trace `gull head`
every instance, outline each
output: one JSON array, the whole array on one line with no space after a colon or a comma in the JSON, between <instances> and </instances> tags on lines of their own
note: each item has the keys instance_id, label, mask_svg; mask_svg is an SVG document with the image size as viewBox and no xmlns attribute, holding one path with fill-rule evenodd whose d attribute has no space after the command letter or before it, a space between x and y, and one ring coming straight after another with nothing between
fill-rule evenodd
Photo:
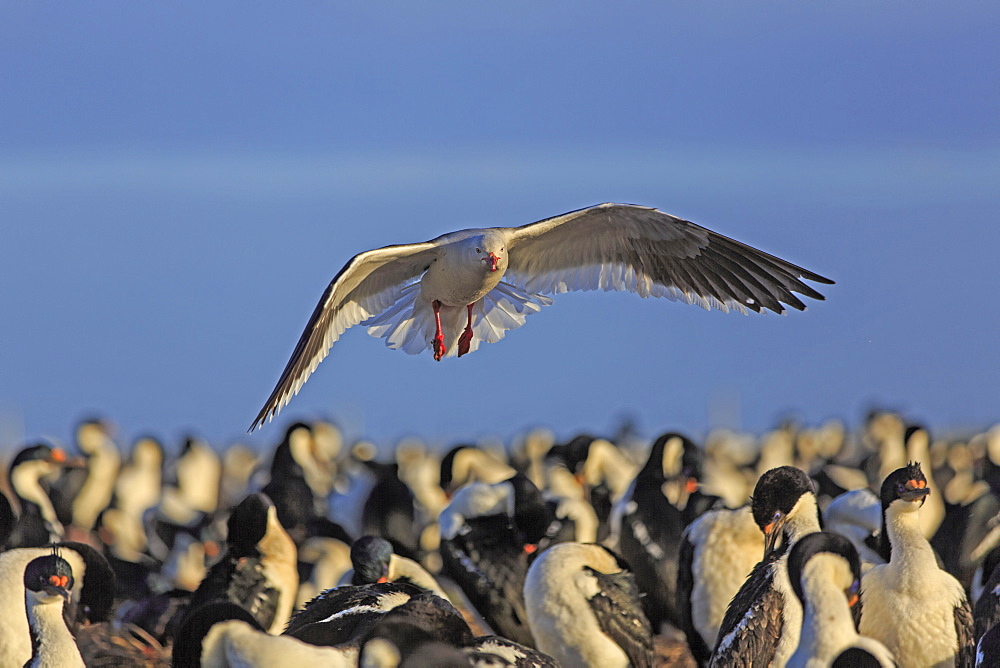
<instances>
[{"instance_id":1,"label":"gull head","mask_svg":"<svg viewBox=\"0 0 1000 668\"><path fill-rule=\"evenodd\" d=\"M477 261L481 262L492 272L500 271L502 273L506 270L508 263L506 241L503 235L490 229L483 234L470 240L470 247Z\"/></svg>"}]
</instances>

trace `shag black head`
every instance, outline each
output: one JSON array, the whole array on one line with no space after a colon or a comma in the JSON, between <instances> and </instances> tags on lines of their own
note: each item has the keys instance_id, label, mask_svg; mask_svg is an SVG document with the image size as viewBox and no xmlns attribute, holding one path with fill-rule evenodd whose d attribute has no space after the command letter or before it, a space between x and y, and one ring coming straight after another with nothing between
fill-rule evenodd
<instances>
[{"instance_id":1,"label":"shag black head","mask_svg":"<svg viewBox=\"0 0 1000 668\"><path fill-rule=\"evenodd\" d=\"M71 565L59 555L57 549L51 554L39 557L29 562L25 569L24 580L25 588L36 595L40 600L53 601L60 597L67 602L70 598L70 592L74 585L74 580Z\"/></svg>"},{"instance_id":2,"label":"shag black head","mask_svg":"<svg viewBox=\"0 0 1000 668\"><path fill-rule=\"evenodd\" d=\"M284 440L287 441L289 440L292 434L298 430L302 429L310 433L312 432L312 427L307 423L300 421L291 424L286 428L284 436Z\"/></svg>"},{"instance_id":3,"label":"shag black head","mask_svg":"<svg viewBox=\"0 0 1000 668\"><path fill-rule=\"evenodd\" d=\"M582 473L584 465L589 456L592 443L597 439L593 436L585 433L576 436L566 443L561 445L554 446L547 455L547 458L554 457L560 457L570 472L574 474Z\"/></svg>"},{"instance_id":4,"label":"shag black head","mask_svg":"<svg viewBox=\"0 0 1000 668\"><path fill-rule=\"evenodd\" d=\"M882 668L883 666L880 660L867 650L860 647L852 647L843 651L836 657L831 665L831 668Z\"/></svg>"},{"instance_id":5,"label":"shag black head","mask_svg":"<svg viewBox=\"0 0 1000 668\"><path fill-rule=\"evenodd\" d=\"M374 536L363 536L353 543L351 549L350 556L355 573L352 580L353 585L369 584L386 582L393 550L391 543L382 538Z\"/></svg>"},{"instance_id":6,"label":"shag black head","mask_svg":"<svg viewBox=\"0 0 1000 668\"><path fill-rule=\"evenodd\" d=\"M904 434L904 443L908 444L915 435L929 440L930 436L927 429L923 425L917 424L909 424L906 428Z\"/></svg>"},{"instance_id":7,"label":"shag black head","mask_svg":"<svg viewBox=\"0 0 1000 668\"><path fill-rule=\"evenodd\" d=\"M857 602L859 597L861 576L860 561L856 548L849 540L838 534L827 532L816 532L803 537L795 544L789 554L787 565L789 577L794 591L801 602L805 605L804 595L801 580L802 572L808 562L816 555L826 553L842 556L848 563L853 577L851 585L844 592L849 606L853 607Z\"/></svg>"},{"instance_id":8,"label":"shag black head","mask_svg":"<svg viewBox=\"0 0 1000 668\"><path fill-rule=\"evenodd\" d=\"M450 449L441 460L440 470L439 485L449 496L454 492L458 485L454 483L454 472L455 460L463 450L470 449L475 449L475 445L461 444Z\"/></svg>"},{"instance_id":9,"label":"shag black head","mask_svg":"<svg viewBox=\"0 0 1000 668\"><path fill-rule=\"evenodd\" d=\"M771 554L777 545L777 541L790 514L803 495L815 493L812 482L805 472L793 466L781 466L765 472L757 482L751 500L752 513L756 523L765 536L765 557Z\"/></svg>"},{"instance_id":10,"label":"shag black head","mask_svg":"<svg viewBox=\"0 0 1000 668\"><path fill-rule=\"evenodd\" d=\"M180 456L184 456L185 455L195 448L198 444L198 439L193 436L188 436L184 438L184 442L181 448Z\"/></svg>"},{"instance_id":11,"label":"shag black head","mask_svg":"<svg viewBox=\"0 0 1000 668\"><path fill-rule=\"evenodd\" d=\"M255 548L258 542L263 538L267 531L268 513L273 504L267 496L261 493L255 493L249 495L233 509L227 521L227 543L231 549L244 553Z\"/></svg>"},{"instance_id":12,"label":"shag black head","mask_svg":"<svg viewBox=\"0 0 1000 668\"><path fill-rule=\"evenodd\" d=\"M292 435L302 429L307 435L312 433L311 426L303 422L295 422L287 428L283 439L274 452L271 463L271 478L299 477L303 476L303 463L296 460L291 444Z\"/></svg>"},{"instance_id":13,"label":"shag black head","mask_svg":"<svg viewBox=\"0 0 1000 668\"><path fill-rule=\"evenodd\" d=\"M523 474L518 472L505 482L512 486L514 502L514 512L513 523L521 539L525 545L537 545L545 536L554 518L552 512L546 504L544 498L538 488Z\"/></svg>"},{"instance_id":14,"label":"shag black head","mask_svg":"<svg viewBox=\"0 0 1000 668\"><path fill-rule=\"evenodd\" d=\"M45 443L39 443L25 448L18 452L10 464L9 471L12 472L19 466L30 461L45 461L57 465L64 465L67 461L67 455L61 448L53 447Z\"/></svg>"},{"instance_id":15,"label":"shag black head","mask_svg":"<svg viewBox=\"0 0 1000 668\"><path fill-rule=\"evenodd\" d=\"M880 496L882 512L881 531L878 540L877 552L887 563L891 558L892 548L886 521L886 513L892 507L894 512L910 512L918 510L923 504L930 491L919 463L911 462L905 466L890 473L884 480L880 489Z\"/></svg>"},{"instance_id":16,"label":"shag black head","mask_svg":"<svg viewBox=\"0 0 1000 668\"><path fill-rule=\"evenodd\" d=\"M919 463L911 462L905 466L890 473L883 482L880 491L880 496L883 513L895 501L900 500L912 503L919 503L917 507L922 506L926 498L931 493Z\"/></svg>"},{"instance_id":17,"label":"shag black head","mask_svg":"<svg viewBox=\"0 0 1000 668\"><path fill-rule=\"evenodd\" d=\"M700 462L697 462L697 457L700 450L696 444L684 435L674 432L668 432L659 436L652 445L649 456L641 474L657 479L670 479L683 474L686 466L700 468ZM681 451L672 450L671 455L671 460L667 461L665 457L666 446L676 440L681 447ZM685 474L685 477L699 477L700 474Z\"/></svg>"},{"instance_id":18,"label":"shag black head","mask_svg":"<svg viewBox=\"0 0 1000 668\"><path fill-rule=\"evenodd\" d=\"M685 438L681 466L682 466L681 475L688 479L694 479L701 482L703 475L705 455L704 450L691 440Z\"/></svg>"}]
</instances>

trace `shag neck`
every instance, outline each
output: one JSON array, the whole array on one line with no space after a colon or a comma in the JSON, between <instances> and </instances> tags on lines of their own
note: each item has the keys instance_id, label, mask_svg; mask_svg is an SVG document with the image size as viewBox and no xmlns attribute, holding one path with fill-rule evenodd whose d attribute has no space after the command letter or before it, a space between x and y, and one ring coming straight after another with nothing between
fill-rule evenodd
<instances>
[{"instance_id":1,"label":"shag neck","mask_svg":"<svg viewBox=\"0 0 1000 668\"><path fill-rule=\"evenodd\" d=\"M814 494L806 493L799 500L789 514L789 518L783 528L787 544L789 548L804 536L821 530L818 515L818 509Z\"/></svg>"},{"instance_id":2,"label":"shag neck","mask_svg":"<svg viewBox=\"0 0 1000 668\"><path fill-rule=\"evenodd\" d=\"M33 471L28 467L18 467L11 474L11 485L17 496L38 506L42 516L57 534L62 532L62 526L58 519L54 508L47 494L42 487L37 472Z\"/></svg>"},{"instance_id":3,"label":"shag neck","mask_svg":"<svg viewBox=\"0 0 1000 668\"><path fill-rule=\"evenodd\" d=\"M63 615L63 604L41 604L31 600L31 594L28 592L26 604L27 613L32 639L32 659L28 666L57 666L71 668L83 668L84 664L74 639L66 625Z\"/></svg>"},{"instance_id":4,"label":"shag neck","mask_svg":"<svg viewBox=\"0 0 1000 668\"><path fill-rule=\"evenodd\" d=\"M883 530L887 539L888 553L883 555L891 566L897 566L905 571L914 568L938 567L933 550L922 531L919 519L919 511L902 511L889 508L883 514Z\"/></svg>"},{"instance_id":5,"label":"shag neck","mask_svg":"<svg viewBox=\"0 0 1000 668\"><path fill-rule=\"evenodd\" d=\"M846 602L844 592L832 581L830 572L814 561L806 567L803 579L806 601L804 608L804 616L799 647L811 657L832 657L857 636L851 611Z\"/></svg>"}]
</instances>

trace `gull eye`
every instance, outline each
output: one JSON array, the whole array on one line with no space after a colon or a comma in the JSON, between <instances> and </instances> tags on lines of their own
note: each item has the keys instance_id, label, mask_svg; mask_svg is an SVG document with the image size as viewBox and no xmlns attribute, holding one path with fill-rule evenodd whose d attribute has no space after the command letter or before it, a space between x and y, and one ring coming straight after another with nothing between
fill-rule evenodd
<instances>
[{"instance_id":1,"label":"gull eye","mask_svg":"<svg viewBox=\"0 0 1000 668\"><path fill-rule=\"evenodd\" d=\"M481 253L482 252L480 248L477 248L475 249L477 253Z\"/></svg>"}]
</instances>

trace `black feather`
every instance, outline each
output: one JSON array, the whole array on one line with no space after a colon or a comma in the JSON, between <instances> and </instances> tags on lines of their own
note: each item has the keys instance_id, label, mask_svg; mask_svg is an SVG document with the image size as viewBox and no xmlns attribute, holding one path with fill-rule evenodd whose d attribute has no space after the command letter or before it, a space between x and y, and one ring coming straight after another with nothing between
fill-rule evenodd
<instances>
[{"instance_id":1,"label":"black feather","mask_svg":"<svg viewBox=\"0 0 1000 668\"><path fill-rule=\"evenodd\" d=\"M770 664L777 649L783 627L782 609L784 605L783 596L773 586L775 562L782 556L775 551L768 559L756 565L728 607L719 631L718 640L709 665L715 667L764 667Z\"/></svg>"},{"instance_id":2,"label":"black feather","mask_svg":"<svg viewBox=\"0 0 1000 668\"><path fill-rule=\"evenodd\" d=\"M979 598L976 602L974 610L975 630L975 637L977 641L991 628L1000 623L1000 597L995 592L1000 584L1000 563L993 570L989 577Z\"/></svg>"},{"instance_id":3,"label":"black feather","mask_svg":"<svg viewBox=\"0 0 1000 668\"><path fill-rule=\"evenodd\" d=\"M958 649L955 662L956 668L971 668L975 665L976 643L974 632L974 622L971 607L967 599L963 597L961 604L955 608L954 612Z\"/></svg>"},{"instance_id":4,"label":"black feather","mask_svg":"<svg viewBox=\"0 0 1000 668\"><path fill-rule=\"evenodd\" d=\"M585 566L585 570L598 580L599 592L588 601L603 632L611 638L625 653L634 668L652 668L654 659L652 638L653 630L649 621L642 612L640 593L633 576L629 571L623 570L617 573L606 574Z\"/></svg>"},{"instance_id":5,"label":"black feather","mask_svg":"<svg viewBox=\"0 0 1000 668\"><path fill-rule=\"evenodd\" d=\"M470 530L449 540L442 540L440 550L443 562L443 572L455 581L490 626L499 634L521 644L533 647L534 641L527 623L527 617L523 597L523 589L528 567L528 556L521 547L516 531L504 515L470 518L465 521Z\"/></svg>"},{"instance_id":6,"label":"black feather","mask_svg":"<svg viewBox=\"0 0 1000 668\"><path fill-rule=\"evenodd\" d=\"M362 636L370 630L375 621L394 608L406 603L425 592L414 585L403 583L381 583L357 586L344 586L327 590L310 601L292 617L284 633L310 644L326 646L340 645L359 641Z\"/></svg>"},{"instance_id":7,"label":"black feather","mask_svg":"<svg viewBox=\"0 0 1000 668\"><path fill-rule=\"evenodd\" d=\"M712 651L694 625L691 606L691 599L694 588L694 579L693 566L695 546L688 538L686 531L681 542L678 561L677 596L677 605L679 620L679 628L685 633L691 654L700 667L706 665L710 658Z\"/></svg>"}]
</instances>

